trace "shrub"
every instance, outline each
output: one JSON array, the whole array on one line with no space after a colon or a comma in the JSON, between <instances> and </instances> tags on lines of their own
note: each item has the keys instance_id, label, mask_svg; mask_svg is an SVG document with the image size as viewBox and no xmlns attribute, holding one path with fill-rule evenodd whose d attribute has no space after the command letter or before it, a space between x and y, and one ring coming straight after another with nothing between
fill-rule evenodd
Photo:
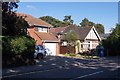
<instances>
[{"instance_id":1,"label":"shrub","mask_svg":"<svg viewBox=\"0 0 120 80\"><path fill-rule=\"evenodd\" d=\"M15 54L30 54L32 52L33 54L34 48L35 45L33 44L35 44L33 39L28 38L30 37L24 36L19 36L21 37L17 37L11 40L10 43L11 48L11 52Z\"/></svg>"},{"instance_id":2,"label":"shrub","mask_svg":"<svg viewBox=\"0 0 120 80\"><path fill-rule=\"evenodd\" d=\"M72 53L67 53L63 55L68 56L72 56L70 57L75 56L77 55L73 53Z\"/></svg>"},{"instance_id":3,"label":"shrub","mask_svg":"<svg viewBox=\"0 0 120 80\"><path fill-rule=\"evenodd\" d=\"M2 36L2 49L3 55L2 53L3 61L2 59L3 63L3 67L7 67L13 65L11 66L15 66L29 64L33 63L34 59L33 61L33 55L35 46L35 42L34 39L30 38L32 37L26 36L11 36L13 37L8 36L4 36L3 38Z\"/></svg>"}]
</instances>

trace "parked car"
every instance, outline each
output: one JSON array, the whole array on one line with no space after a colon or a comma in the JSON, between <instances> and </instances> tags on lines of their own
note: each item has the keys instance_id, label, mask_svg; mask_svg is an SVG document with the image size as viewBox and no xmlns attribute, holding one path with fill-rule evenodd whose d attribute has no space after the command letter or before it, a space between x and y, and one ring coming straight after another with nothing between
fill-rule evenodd
<instances>
[{"instance_id":1,"label":"parked car","mask_svg":"<svg viewBox=\"0 0 120 80\"><path fill-rule=\"evenodd\" d=\"M42 45L38 45L34 47L36 48L35 49L34 58L39 59L44 59L42 58L46 57L46 53L45 49Z\"/></svg>"},{"instance_id":2,"label":"parked car","mask_svg":"<svg viewBox=\"0 0 120 80\"><path fill-rule=\"evenodd\" d=\"M45 48L46 54L46 56L50 56L52 53L49 48Z\"/></svg>"}]
</instances>

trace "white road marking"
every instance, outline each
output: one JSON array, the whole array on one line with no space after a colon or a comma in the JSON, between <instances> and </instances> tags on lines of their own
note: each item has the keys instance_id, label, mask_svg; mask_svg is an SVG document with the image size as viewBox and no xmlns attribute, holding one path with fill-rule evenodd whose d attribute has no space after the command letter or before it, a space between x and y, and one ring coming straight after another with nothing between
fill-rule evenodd
<instances>
[{"instance_id":1,"label":"white road marking","mask_svg":"<svg viewBox=\"0 0 120 80\"><path fill-rule=\"evenodd\" d=\"M81 76L76 78L70 79L71 80L80 79L78 78L83 78L93 75L98 74L103 72L104 71L100 71L96 72L89 74Z\"/></svg>"},{"instance_id":2,"label":"white road marking","mask_svg":"<svg viewBox=\"0 0 120 80\"><path fill-rule=\"evenodd\" d=\"M52 69L41 71L36 71L32 72L34 71L30 72L22 73L16 74L5 76L1 77L3 78L6 78L11 77L23 75L32 74L41 72L45 72L55 70L59 68L54 68Z\"/></svg>"}]
</instances>

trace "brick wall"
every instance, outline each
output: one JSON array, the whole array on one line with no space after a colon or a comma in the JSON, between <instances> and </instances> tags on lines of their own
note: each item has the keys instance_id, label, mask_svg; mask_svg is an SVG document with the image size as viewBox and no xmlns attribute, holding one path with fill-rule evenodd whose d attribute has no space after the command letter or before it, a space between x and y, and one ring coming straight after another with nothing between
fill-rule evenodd
<instances>
[{"instance_id":1,"label":"brick wall","mask_svg":"<svg viewBox=\"0 0 120 80\"><path fill-rule=\"evenodd\" d=\"M42 40L35 34L35 28L31 28L27 29L28 31L28 35L35 39L36 43L36 45L41 45L42 44Z\"/></svg>"},{"instance_id":2,"label":"brick wall","mask_svg":"<svg viewBox=\"0 0 120 80\"><path fill-rule=\"evenodd\" d=\"M56 43L56 55L59 55L60 53L60 48L59 43Z\"/></svg>"},{"instance_id":3,"label":"brick wall","mask_svg":"<svg viewBox=\"0 0 120 80\"><path fill-rule=\"evenodd\" d=\"M64 46L60 46L60 54L71 53L75 53L75 47L69 46L71 47ZM68 51L68 49L69 49L69 50ZM69 53L69 51L70 51L70 52Z\"/></svg>"}]
</instances>

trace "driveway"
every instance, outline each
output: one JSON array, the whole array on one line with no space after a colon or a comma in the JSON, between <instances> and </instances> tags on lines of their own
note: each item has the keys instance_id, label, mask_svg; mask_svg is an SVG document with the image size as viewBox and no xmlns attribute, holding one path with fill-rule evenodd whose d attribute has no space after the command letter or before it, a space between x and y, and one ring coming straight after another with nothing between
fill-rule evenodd
<instances>
[{"instance_id":1,"label":"driveway","mask_svg":"<svg viewBox=\"0 0 120 80\"><path fill-rule=\"evenodd\" d=\"M114 71L114 75L111 76L112 78L117 77L118 79L118 69L120 68L119 61L120 61L118 57L113 57L105 58L104 60L92 59L85 59L73 58L58 56L50 56L45 59L41 60L40 61L36 60L37 64L32 66L24 66L15 68L7 69L3 69L2 76L4 78L64 78L77 79L81 78L88 77L88 76L92 78L97 77L97 78L104 77L102 78L107 77L109 78L112 73L113 75L113 71ZM101 74L103 76L101 76L97 74ZM106 73L109 73L107 76ZM97 76L92 76L92 75L96 75Z\"/></svg>"}]
</instances>

